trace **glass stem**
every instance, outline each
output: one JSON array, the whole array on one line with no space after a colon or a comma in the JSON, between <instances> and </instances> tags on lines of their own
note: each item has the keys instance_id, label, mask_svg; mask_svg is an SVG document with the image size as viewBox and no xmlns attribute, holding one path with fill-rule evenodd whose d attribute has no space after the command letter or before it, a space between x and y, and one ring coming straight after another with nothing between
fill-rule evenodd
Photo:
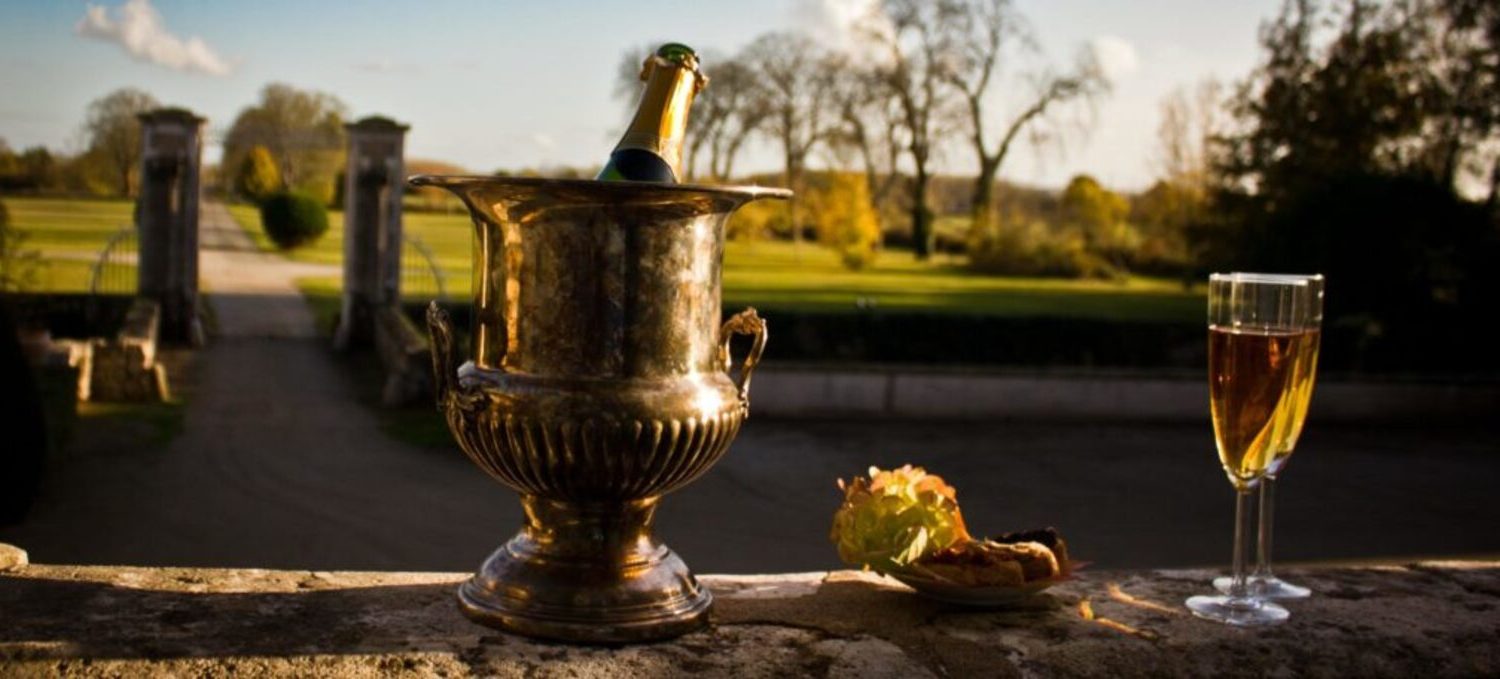
<instances>
[{"instance_id":1,"label":"glass stem","mask_svg":"<svg viewBox=\"0 0 1500 679\"><path fill-rule=\"evenodd\" d=\"M1245 522L1253 516L1247 511L1251 498L1250 488L1237 489L1236 496L1232 579L1228 597L1232 600L1242 600L1250 598L1247 580L1247 550L1246 539L1249 533Z\"/></svg>"},{"instance_id":2,"label":"glass stem","mask_svg":"<svg viewBox=\"0 0 1500 679\"><path fill-rule=\"evenodd\" d=\"M1274 507L1274 489L1275 481L1274 477L1265 476L1260 483L1259 512L1259 528L1257 550L1257 561L1254 574L1257 578L1268 580L1272 578L1271 565L1272 538Z\"/></svg>"}]
</instances>

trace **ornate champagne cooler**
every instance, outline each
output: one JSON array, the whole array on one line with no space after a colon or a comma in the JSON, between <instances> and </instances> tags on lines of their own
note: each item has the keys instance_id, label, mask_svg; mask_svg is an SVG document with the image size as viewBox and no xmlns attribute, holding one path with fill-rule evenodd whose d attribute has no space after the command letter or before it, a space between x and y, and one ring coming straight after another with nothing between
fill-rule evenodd
<instances>
[{"instance_id":1,"label":"ornate champagne cooler","mask_svg":"<svg viewBox=\"0 0 1500 679\"><path fill-rule=\"evenodd\" d=\"M532 636L582 642L631 642L672 637L704 623L712 600L681 559L652 535L653 515L660 497L695 480L724 454L747 415L750 377L767 339L766 324L749 308L721 324L720 284L725 222L736 208L752 199L789 197L788 190L644 183L418 175L411 184L443 187L464 200L476 227L474 313L469 360L456 366L454 337L446 314L434 304L428 311L439 405L457 442L476 465L521 494L526 523L458 590L462 610L477 622ZM733 378L730 338L739 333L754 338Z\"/></svg>"}]
</instances>

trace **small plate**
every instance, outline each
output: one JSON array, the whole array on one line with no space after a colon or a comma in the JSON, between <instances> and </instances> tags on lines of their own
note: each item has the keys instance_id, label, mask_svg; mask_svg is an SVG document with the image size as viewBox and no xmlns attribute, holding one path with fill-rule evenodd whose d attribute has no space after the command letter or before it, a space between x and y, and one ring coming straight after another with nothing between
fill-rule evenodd
<instances>
[{"instance_id":1,"label":"small plate","mask_svg":"<svg viewBox=\"0 0 1500 679\"><path fill-rule=\"evenodd\" d=\"M1028 582L1019 586L965 586L928 578L913 574L902 573L890 575L913 589L923 596L942 602L973 607L1002 607L1017 604L1065 579L1053 578Z\"/></svg>"}]
</instances>

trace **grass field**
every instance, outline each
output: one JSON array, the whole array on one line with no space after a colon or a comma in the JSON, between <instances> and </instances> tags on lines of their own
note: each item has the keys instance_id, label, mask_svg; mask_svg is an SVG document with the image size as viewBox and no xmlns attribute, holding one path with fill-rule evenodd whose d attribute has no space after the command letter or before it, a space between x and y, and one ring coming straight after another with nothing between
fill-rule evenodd
<instances>
[{"instance_id":1,"label":"grass field","mask_svg":"<svg viewBox=\"0 0 1500 679\"><path fill-rule=\"evenodd\" d=\"M12 226L24 239L21 245L22 251L37 251L41 257L34 288L38 291L75 292L87 290L91 267L110 238L122 228L132 225L133 202L121 200L85 200L0 196L9 210ZM134 273L118 275L125 280L133 280Z\"/></svg>"},{"instance_id":2,"label":"grass field","mask_svg":"<svg viewBox=\"0 0 1500 679\"><path fill-rule=\"evenodd\" d=\"M1191 320L1201 316L1204 302L1201 292L1186 291L1176 282L1135 277L1123 283L987 276L969 272L957 258L941 258L919 263L906 251L883 252L872 268L854 272L841 267L834 252L808 243L798 248L786 242L730 243L726 248L724 275L724 303L727 309L742 306L824 312L855 311L861 303L880 309L1009 316L1056 316L1146 320Z\"/></svg>"},{"instance_id":3,"label":"grass field","mask_svg":"<svg viewBox=\"0 0 1500 679\"><path fill-rule=\"evenodd\" d=\"M731 242L726 247L724 266L724 307L756 306L765 309L833 312L857 310L863 304L882 309L1013 316L1057 316L1140 320L1191 321L1201 316L1204 302L1201 290L1185 290L1177 281L1136 277L1120 282L986 276L967 271L960 258L939 256L928 262L918 262L906 251L883 252L874 266L861 272L846 270L832 251L807 242L798 247L783 241ZM465 215L405 214L407 232L428 243L445 274L450 297L465 297L469 286L471 224ZM330 232L314 245L288 254L297 261L332 263L341 262L342 214L330 213ZM243 207L231 209L260 243L267 243L253 208ZM301 285L307 294L338 294L337 278L302 280Z\"/></svg>"}]
</instances>

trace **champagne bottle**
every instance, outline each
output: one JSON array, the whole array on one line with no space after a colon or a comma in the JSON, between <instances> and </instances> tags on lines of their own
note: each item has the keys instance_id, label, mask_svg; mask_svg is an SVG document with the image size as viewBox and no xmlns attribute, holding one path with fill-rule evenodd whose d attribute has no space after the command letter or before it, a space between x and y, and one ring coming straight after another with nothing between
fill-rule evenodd
<instances>
[{"instance_id":1,"label":"champagne bottle","mask_svg":"<svg viewBox=\"0 0 1500 679\"><path fill-rule=\"evenodd\" d=\"M691 48L677 43L669 43L662 46L644 62L639 78L647 83L634 118L611 154L609 160L595 179L603 181L646 181L676 183L681 179L682 152L689 110L695 94L707 84L707 78L700 73L697 57Z\"/></svg>"}]
</instances>

